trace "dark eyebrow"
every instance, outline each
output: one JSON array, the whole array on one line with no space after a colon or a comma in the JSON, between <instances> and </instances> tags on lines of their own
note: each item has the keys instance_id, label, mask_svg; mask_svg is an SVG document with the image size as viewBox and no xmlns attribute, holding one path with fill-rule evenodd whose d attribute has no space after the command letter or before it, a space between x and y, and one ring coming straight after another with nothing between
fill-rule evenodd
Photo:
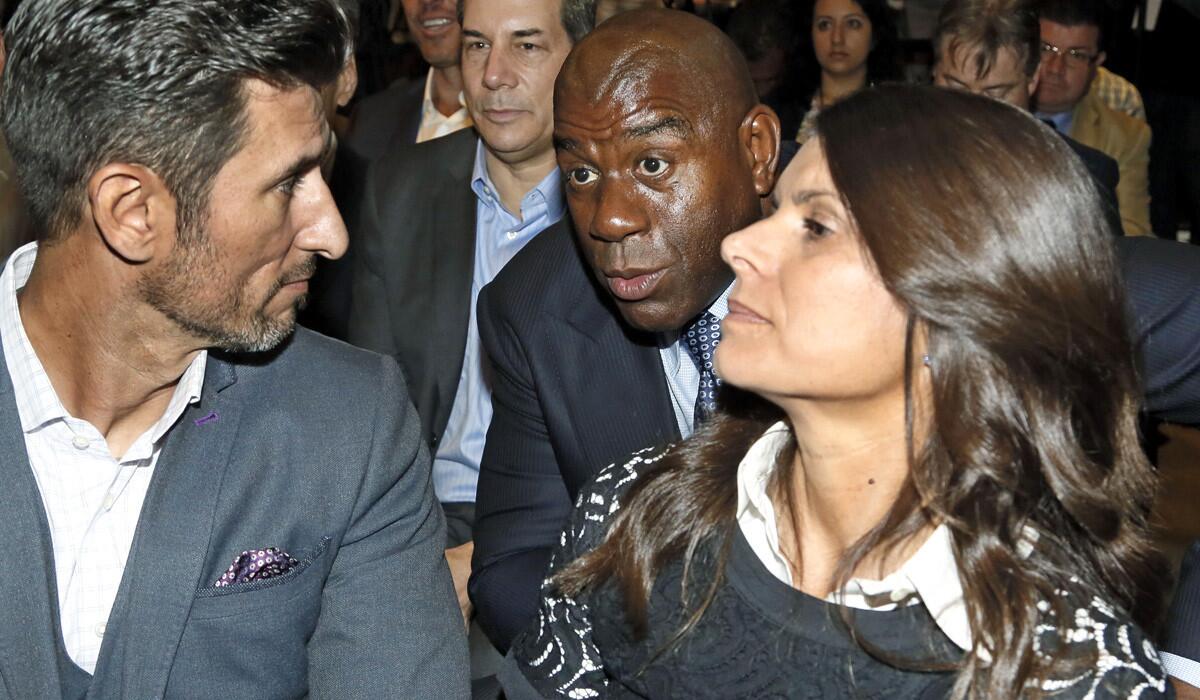
<instances>
[{"instance_id":1,"label":"dark eyebrow","mask_svg":"<svg viewBox=\"0 0 1200 700\"><path fill-rule=\"evenodd\" d=\"M461 36L469 36L475 38L484 38L483 34L477 30L463 28L461 31Z\"/></svg>"},{"instance_id":2,"label":"dark eyebrow","mask_svg":"<svg viewBox=\"0 0 1200 700\"><path fill-rule=\"evenodd\" d=\"M543 34L543 30L535 28L530 28L513 31L513 36L517 38L526 38L539 36Z\"/></svg>"},{"instance_id":3,"label":"dark eyebrow","mask_svg":"<svg viewBox=\"0 0 1200 700\"><path fill-rule=\"evenodd\" d=\"M800 190L791 194L790 201L794 206L800 206L816 198L826 198L837 199L837 195L832 192L823 190ZM771 195L772 203L775 209L779 209L780 203L779 192L777 188Z\"/></svg>"},{"instance_id":4,"label":"dark eyebrow","mask_svg":"<svg viewBox=\"0 0 1200 700\"><path fill-rule=\"evenodd\" d=\"M324 142L320 151L316 153L301 154L293 163L283 170L281 175L275 178L274 183L278 184L300 176L322 165L335 147L331 130L326 130Z\"/></svg>"},{"instance_id":5,"label":"dark eyebrow","mask_svg":"<svg viewBox=\"0 0 1200 700\"><path fill-rule=\"evenodd\" d=\"M651 124L629 127L624 132L625 136L634 138L650 136L659 133L668 132L680 138L685 138L691 134L691 128L687 121L677 116L669 116Z\"/></svg>"}]
</instances>

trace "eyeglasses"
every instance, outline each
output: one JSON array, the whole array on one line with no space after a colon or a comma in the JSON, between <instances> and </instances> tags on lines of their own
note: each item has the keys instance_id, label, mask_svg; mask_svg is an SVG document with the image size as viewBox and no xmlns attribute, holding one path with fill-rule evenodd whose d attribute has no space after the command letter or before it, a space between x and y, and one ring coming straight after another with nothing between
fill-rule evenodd
<instances>
[{"instance_id":1,"label":"eyeglasses","mask_svg":"<svg viewBox=\"0 0 1200 700\"><path fill-rule=\"evenodd\" d=\"M1096 58L1098 54L1094 54L1077 48L1064 49L1046 42L1041 42L1041 55L1043 60L1047 60L1053 55L1062 56L1068 64L1077 67L1085 67L1091 64Z\"/></svg>"}]
</instances>

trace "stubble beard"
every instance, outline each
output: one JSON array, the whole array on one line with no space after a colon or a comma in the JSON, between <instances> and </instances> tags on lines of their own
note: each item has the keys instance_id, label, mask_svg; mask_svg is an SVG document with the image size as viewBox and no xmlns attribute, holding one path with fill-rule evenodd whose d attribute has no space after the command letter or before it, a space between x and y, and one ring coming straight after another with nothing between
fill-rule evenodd
<instances>
[{"instance_id":1,"label":"stubble beard","mask_svg":"<svg viewBox=\"0 0 1200 700\"><path fill-rule=\"evenodd\" d=\"M306 304L306 295L299 296L290 312L278 317L272 317L265 312L265 305L276 296L287 282L310 277L315 269L315 258L310 258L288 271L273 284L259 308L250 308L251 301L244 296L245 288L231 283L206 232L200 231L198 235L180 236L181 242L162 269L141 278L137 288L143 301L164 315L185 332L199 339L210 347L237 353L256 353L271 350L288 338L294 332L298 310ZM213 289L220 293L214 300L207 297Z\"/></svg>"}]
</instances>

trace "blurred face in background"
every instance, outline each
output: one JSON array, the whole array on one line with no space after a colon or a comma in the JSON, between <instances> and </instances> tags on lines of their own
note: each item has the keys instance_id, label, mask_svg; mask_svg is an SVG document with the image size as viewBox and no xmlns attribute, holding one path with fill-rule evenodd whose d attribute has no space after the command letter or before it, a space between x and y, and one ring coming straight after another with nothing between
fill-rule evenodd
<instances>
[{"instance_id":1,"label":"blurred face in background","mask_svg":"<svg viewBox=\"0 0 1200 700\"><path fill-rule=\"evenodd\" d=\"M462 70L467 106L477 129L490 151L497 157L509 163L520 162L538 154L552 150L554 80L573 45L561 21L560 0L466 0L464 11L462 46Z\"/></svg>"},{"instance_id":2,"label":"blurred face in background","mask_svg":"<svg viewBox=\"0 0 1200 700\"><path fill-rule=\"evenodd\" d=\"M867 61L872 45L872 27L869 19L860 5L852 0L817 0L813 13L812 40L816 57L824 72L838 76L850 75L859 72L865 74Z\"/></svg>"},{"instance_id":3,"label":"blurred face in background","mask_svg":"<svg viewBox=\"0 0 1200 700\"><path fill-rule=\"evenodd\" d=\"M461 46L460 27L457 20L457 0L402 0L403 9L409 30L424 60L435 68L444 68L458 65Z\"/></svg>"},{"instance_id":4,"label":"blurred face in background","mask_svg":"<svg viewBox=\"0 0 1200 700\"><path fill-rule=\"evenodd\" d=\"M980 47L953 43L953 37L944 37L938 54L939 58L933 69L934 82L937 86L963 90L1002 101L1027 110L1031 98L1038 85L1038 70L1031 76L1025 74L1024 60L1013 47L1005 46L998 50L986 72L979 74L977 63Z\"/></svg>"},{"instance_id":5,"label":"blurred face in background","mask_svg":"<svg viewBox=\"0 0 1200 700\"><path fill-rule=\"evenodd\" d=\"M1070 26L1043 19L1040 23L1040 33L1043 47L1040 71L1041 77L1037 92L1037 109L1051 114L1072 110L1087 92L1097 69L1104 62L1105 54L1099 50L1100 29L1093 25L1076 25Z\"/></svg>"}]
</instances>

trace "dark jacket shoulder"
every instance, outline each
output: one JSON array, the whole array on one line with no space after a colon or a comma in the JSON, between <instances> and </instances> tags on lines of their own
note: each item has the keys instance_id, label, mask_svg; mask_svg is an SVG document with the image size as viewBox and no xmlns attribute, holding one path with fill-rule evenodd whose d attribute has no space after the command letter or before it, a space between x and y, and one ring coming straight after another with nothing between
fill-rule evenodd
<instances>
[{"instance_id":1,"label":"dark jacket shoulder","mask_svg":"<svg viewBox=\"0 0 1200 700\"><path fill-rule=\"evenodd\" d=\"M427 186L452 179L455 186L468 186L474 160L474 155L479 136L474 129L463 129L452 134L420 143L405 144L393 143L389 149L372 163L369 177L369 186L376 188L377 197L385 194L402 194L411 189L411 184L421 183Z\"/></svg>"},{"instance_id":2,"label":"dark jacket shoulder","mask_svg":"<svg viewBox=\"0 0 1200 700\"><path fill-rule=\"evenodd\" d=\"M376 396L385 391L396 391L396 386L382 382L383 375L395 365L394 361L377 353L359 348L298 326L295 333L277 348L264 353L235 354L213 351L212 359L232 365L238 384L255 383L255 395L266 401L277 401L282 396L343 397L338 403L363 404L366 398ZM346 401L345 397L354 397L354 401Z\"/></svg>"}]
</instances>

